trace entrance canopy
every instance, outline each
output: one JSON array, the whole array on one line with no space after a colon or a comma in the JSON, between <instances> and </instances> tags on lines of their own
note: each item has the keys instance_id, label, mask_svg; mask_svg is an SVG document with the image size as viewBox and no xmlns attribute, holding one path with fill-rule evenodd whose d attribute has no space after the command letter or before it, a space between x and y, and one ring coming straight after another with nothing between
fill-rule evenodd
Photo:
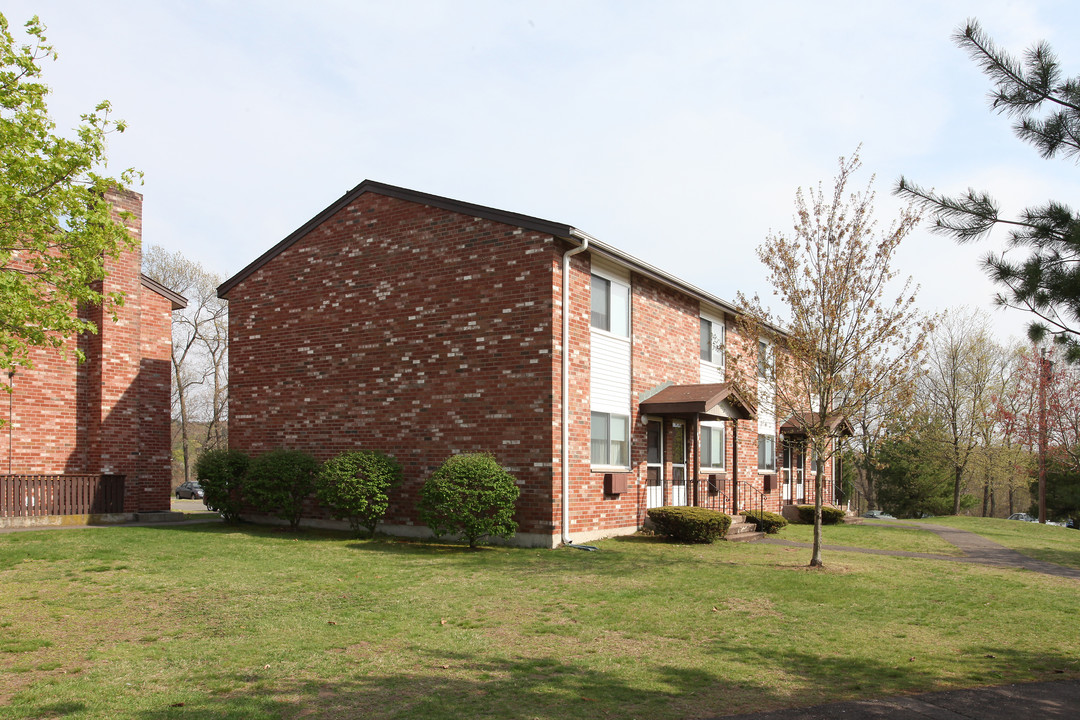
<instances>
[{"instance_id":1,"label":"entrance canopy","mask_svg":"<svg viewBox=\"0 0 1080 720\"><path fill-rule=\"evenodd\" d=\"M712 384L671 385L659 391L639 403L639 409L642 414L669 416L698 416L703 419L732 420L752 419L757 415L754 409L734 388L731 383Z\"/></svg>"}]
</instances>

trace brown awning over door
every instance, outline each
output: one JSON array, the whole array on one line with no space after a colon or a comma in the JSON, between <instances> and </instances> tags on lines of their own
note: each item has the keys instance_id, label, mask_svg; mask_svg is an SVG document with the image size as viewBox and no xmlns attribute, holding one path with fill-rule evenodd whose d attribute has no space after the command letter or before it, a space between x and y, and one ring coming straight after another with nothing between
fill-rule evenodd
<instances>
[{"instance_id":1,"label":"brown awning over door","mask_svg":"<svg viewBox=\"0 0 1080 720\"><path fill-rule=\"evenodd\" d=\"M700 416L704 419L753 419L756 415L754 408L736 391L731 383L712 384L670 385L639 403L639 412L653 415Z\"/></svg>"}]
</instances>

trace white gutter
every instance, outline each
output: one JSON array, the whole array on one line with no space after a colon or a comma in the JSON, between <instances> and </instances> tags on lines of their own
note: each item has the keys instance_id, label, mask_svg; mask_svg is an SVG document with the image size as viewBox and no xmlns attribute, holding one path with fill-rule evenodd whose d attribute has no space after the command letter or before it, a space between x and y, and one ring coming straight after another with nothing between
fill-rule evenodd
<instances>
[{"instance_id":1,"label":"white gutter","mask_svg":"<svg viewBox=\"0 0 1080 720\"><path fill-rule=\"evenodd\" d=\"M569 356L570 352L569 333L569 275L571 257L587 250L593 238L587 234L575 229L570 230L571 239L579 239L583 244L564 253L562 260L562 309L561 407L561 492L562 496L561 511L561 540L564 545L571 545L569 533L569 464L570 460L569 445Z\"/></svg>"}]
</instances>

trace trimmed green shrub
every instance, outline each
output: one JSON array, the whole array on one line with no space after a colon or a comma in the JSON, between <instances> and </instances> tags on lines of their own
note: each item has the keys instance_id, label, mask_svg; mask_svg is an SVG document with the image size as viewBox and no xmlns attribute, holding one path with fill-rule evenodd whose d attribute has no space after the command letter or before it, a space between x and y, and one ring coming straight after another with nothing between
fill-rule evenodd
<instances>
[{"instance_id":1,"label":"trimmed green shrub","mask_svg":"<svg viewBox=\"0 0 1080 720\"><path fill-rule=\"evenodd\" d=\"M779 530L788 525L788 521L783 516L779 514L766 511L743 511L739 514L746 517L748 521L755 524L758 531L768 534L777 534Z\"/></svg>"},{"instance_id":2,"label":"trimmed green shrub","mask_svg":"<svg viewBox=\"0 0 1080 720\"><path fill-rule=\"evenodd\" d=\"M470 548L475 548L479 539L488 536L511 538L517 530L517 524L512 518L519 493L514 477L504 470L490 454L463 454L451 456L431 476L422 487L417 507L419 516L436 537L454 533L458 534L469 543Z\"/></svg>"},{"instance_id":3,"label":"trimmed green shrub","mask_svg":"<svg viewBox=\"0 0 1080 720\"><path fill-rule=\"evenodd\" d=\"M675 541L688 543L711 544L716 540L725 536L731 521L730 515L713 510L699 507L666 506L646 511L658 534L664 535Z\"/></svg>"},{"instance_id":4,"label":"trimmed green shrub","mask_svg":"<svg viewBox=\"0 0 1080 720\"><path fill-rule=\"evenodd\" d=\"M310 454L296 450L273 450L256 458L251 462L244 485L244 497L259 511L275 515L287 521L292 529L297 528L302 514L304 501L312 495L319 464Z\"/></svg>"},{"instance_id":5,"label":"trimmed green shrub","mask_svg":"<svg viewBox=\"0 0 1080 720\"><path fill-rule=\"evenodd\" d=\"M348 520L352 531L359 536L364 527L373 538L377 524L381 521L389 506L387 490L400 484L402 477L402 467L394 458L377 451L348 451L328 460L320 468L316 481L316 492L320 502L326 505L335 518Z\"/></svg>"},{"instance_id":6,"label":"trimmed green shrub","mask_svg":"<svg viewBox=\"0 0 1080 720\"><path fill-rule=\"evenodd\" d=\"M243 481L250 464L250 458L240 450L224 449L216 449L203 452L198 458L195 464L195 475L204 489L204 503L208 509L218 512L226 522L238 522L241 510Z\"/></svg>"},{"instance_id":7,"label":"trimmed green shrub","mask_svg":"<svg viewBox=\"0 0 1080 720\"><path fill-rule=\"evenodd\" d=\"M842 523L846 514L844 510L829 506L822 506L822 525L833 525ZM800 523L807 524L814 524L814 519L815 505L798 505L798 510Z\"/></svg>"}]
</instances>

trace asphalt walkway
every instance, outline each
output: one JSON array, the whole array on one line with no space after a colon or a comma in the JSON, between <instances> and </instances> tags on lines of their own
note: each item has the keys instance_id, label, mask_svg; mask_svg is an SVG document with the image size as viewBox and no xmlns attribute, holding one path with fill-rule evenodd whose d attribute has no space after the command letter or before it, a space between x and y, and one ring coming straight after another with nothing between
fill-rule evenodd
<instances>
[{"instance_id":1,"label":"asphalt walkway","mask_svg":"<svg viewBox=\"0 0 1080 720\"><path fill-rule=\"evenodd\" d=\"M872 549L834 545L823 545L824 550L931 559L946 561L984 564L1028 570L1034 572L1080 580L1080 569L1068 567L1031 558L974 533L957 528L927 523L902 523L906 527L914 526L934 533L962 551L962 556ZM759 542L800 547L813 547L810 543L795 542L767 536ZM900 524L873 520L866 524ZM1080 717L1080 707L1078 707L1076 717Z\"/></svg>"}]
</instances>

